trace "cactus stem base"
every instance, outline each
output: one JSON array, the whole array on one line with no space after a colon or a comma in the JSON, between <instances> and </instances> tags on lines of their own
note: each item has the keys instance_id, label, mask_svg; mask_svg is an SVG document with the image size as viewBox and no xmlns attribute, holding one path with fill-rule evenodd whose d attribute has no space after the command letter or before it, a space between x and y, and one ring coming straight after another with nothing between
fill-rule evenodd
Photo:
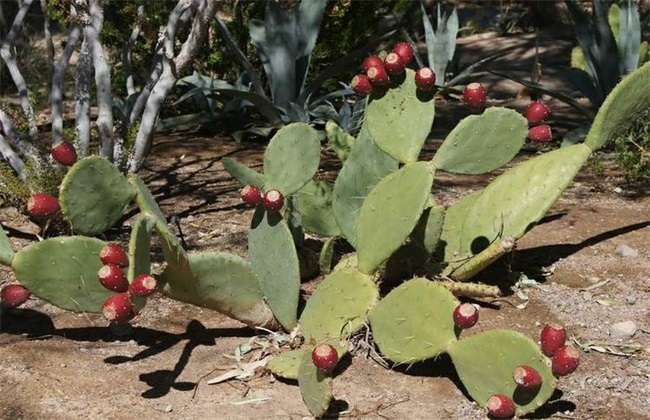
<instances>
[{"instance_id":1,"label":"cactus stem base","mask_svg":"<svg viewBox=\"0 0 650 420\"><path fill-rule=\"evenodd\" d=\"M502 256L512 251L515 246L515 238L508 236L495 241L482 251L460 265L451 264L444 270L442 274L451 278L456 281L461 282L467 281L494 262Z\"/></svg>"},{"instance_id":2,"label":"cactus stem base","mask_svg":"<svg viewBox=\"0 0 650 420\"><path fill-rule=\"evenodd\" d=\"M456 296L462 296L475 298L492 297L501 297L501 292L498 286L473 283L462 283L451 281L438 280L433 282L449 290L449 291Z\"/></svg>"}]
</instances>

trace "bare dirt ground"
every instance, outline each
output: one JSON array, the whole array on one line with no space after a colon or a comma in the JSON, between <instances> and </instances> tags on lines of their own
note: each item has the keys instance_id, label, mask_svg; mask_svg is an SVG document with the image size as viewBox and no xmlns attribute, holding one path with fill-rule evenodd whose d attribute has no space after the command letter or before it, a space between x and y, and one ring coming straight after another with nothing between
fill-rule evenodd
<instances>
[{"instance_id":1,"label":"bare dirt ground","mask_svg":"<svg viewBox=\"0 0 650 420\"><path fill-rule=\"evenodd\" d=\"M171 419L206 418L249 419L254 418L301 419L310 417L295 383L279 380L263 372L246 381L235 380L211 386L205 381L235 367L232 356L237 346L264 332L250 329L222 315L155 296L134 322L132 336L114 337L101 315L64 312L38 299L31 299L23 308L5 312L0 320L0 419ZM498 270L494 276L521 273L540 282L539 286L525 289L528 300L515 294L495 303L482 302L481 321L469 334L497 327L513 329L537 338L543 323L556 322L566 325L574 341L585 350L579 370L560 381L558 393L532 418L609 419L650 419L650 285L650 198L626 190L619 173L596 174L587 166L542 221L523 238L508 262L510 270ZM211 249L246 255L246 235L252 211L241 204L237 195L241 186L224 171L220 160L227 155L259 168L264 145L251 143L237 144L224 137L208 138L185 135L159 137L142 174L167 216L177 215L189 250ZM484 412L470 401L446 357L405 368L387 370L368 357L345 358L335 376L332 417L368 419L484 419ZM461 178L444 175L436 180L436 194L447 204L484 185L495 175ZM32 241L39 229L15 209L1 208L0 217L17 250ZM447 129L465 112L452 104L440 103L432 140L426 144L423 158L432 155ZM632 320L638 328L633 336L619 339L610 335L611 325ZM503 86L501 103L521 108L526 101L512 99L517 87ZM327 177L337 170L335 160L325 154L323 176ZM622 257L615 252L621 244L639 251L637 256ZM0 283L13 282L12 272L2 269ZM124 242L127 230L117 230L111 236ZM531 155L523 152L517 159L526 159ZM565 111L556 103L559 116Z\"/></svg>"}]
</instances>

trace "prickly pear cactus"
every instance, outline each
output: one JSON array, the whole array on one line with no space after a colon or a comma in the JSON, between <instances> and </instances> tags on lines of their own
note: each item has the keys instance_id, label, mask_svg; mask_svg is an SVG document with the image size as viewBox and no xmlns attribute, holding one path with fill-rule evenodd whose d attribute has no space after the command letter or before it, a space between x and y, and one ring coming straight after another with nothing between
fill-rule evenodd
<instances>
[{"instance_id":1,"label":"prickly pear cactus","mask_svg":"<svg viewBox=\"0 0 650 420\"><path fill-rule=\"evenodd\" d=\"M320 142L318 132L308 125L301 123L294 123L284 127L277 132L270 141L265 152L263 161L264 167L263 171L265 179L264 190L276 189L286 196L293 194L306 184L316 173L320 160Z\"/></svg>"},{"instance_id":2,"label":"prickly pear cactus","mask_svg":"<svg viewBox=\"0 0 650 420\"><path fill-rule=\"evenodd\" d=\"M15 253L12 246L11 242L7 236L6 232L4 230L0 224L0 264L5 265L11 265Z\"/></svg>"},{"instance_id":3,"label":"prickly pear cactus","mask_svg":"<svg viewBox=\"0 0 650 420\"><path fill-rule=\"evenodd\" d=\"M98 280L97 274L102 265L99 256L99 252L106 243L98 239L78 236L50 238L30 245L17 252L13 259L11 266L18 280L35 295L61 308L77 312L100 312L102 304L107 297L112 293L101 285Z\"/></svg>"},{"instance_id":4,"label":"prickly pear cactus","mask_svg":"<svg viewBox=\"0 0 650 420\"><path fill-rule=\"evenodd\" d=\"M244 185L254 185L260 187L262 187L264 183L264 175L250 168L249 167L230 158L224 158L221 162L229 174L235 178Z\"/></svg>"},{"instance_id":5,"label":"prickly pear cactus","mask_svg":"<svg viewBox=\"0 0 650 420\"><path fill-rule=\"evenodd\" d=\"M308 346L302 357L298 371L298 382L303 400L311 413L317 418L322 416L326 413L332 399L332 381L331 376L316 368L312 360L312 356L313 346Z\"/></svg>"},{"instance_id":6,"label":"prickly pear cactus","mask_svg":"<svg viewBox=\"0 0 650 420\"><path fill-rule=\"evenodd\" d=\"M449 346L448 351L460 378L471 397L480 405L485 407L489 397L495 394L503 394L512 398L517 407L516 414L520 416L533 411L542 406L553 394L557 381L551 370L550 361L541 351L538 345L530 338L514 331L506 330L490 330L461 339ZM531 390L520 388L513 379L513 370L520 365L527 365L538 371L542 377L541 387Z\"/></svg>"},{"instance_id":7,"label":"prickly pear cactus","mask_svg":"<svg viewBox=\"0 0 650 420\"><path fill-rule=\"evenodd\" d=\"M395 251L399 248L415 227L427 203L433 182L434 170L430 162L414 162L406 165L401 169L383 178L368 195L362 205L357 227L357 248L359 268L362 272L371 273Z\"/></svg>"},{"instance_id":8,"label":"prickly pear cactus","mask_svg":"<svg viewBox=\"0 0 650 420\"><path fill-rule=\"evenodd\" d=\"M412 363L432 358L447 350L457 339L452 314L458 302L452 294L442 287L424 278L416 278L401 285L392 291L370 311L369 317L374 339L384 356L395 363Z\"/></svg>"},{"instance_id":9,"label":"prickly pear cactus","mask_svg":"<svg viewBox=\"0 0 650 420\"><path fill-rule=\"evenodd\" d=\"M129 261L129 265L126 272L129 282L132 282L135 277L144 273L149 274L151 269L150 245L152 232L155 225L155 219L142 212L136 219L132 227L128 253Z\"/></svg>"},{"instance_id":10,"label":"prickly pear cactus","mask_svg":"<svg viewBox=\"0 0 650 420\"><path fill-rule=\"evenodd\" d=\"M313 348L309 346L304 346L297 349L283 352L277 355L268 362L266 366L272 373L286 379L297 380L299 370L302 360L307 352L313 350Z\"/></svg>"},{"instance_id":11,"label":"prickly pear cactus","mask_svg":"<svg viewBox=\"0 0 650 420\"><path fill-rule=\"evenodd\" d=\"M480 115L472 115L465 118L451 131L434 156L433 161L437 169L450 172L468 174L479 174L489 172L502 166L513 158L525 142L528 130L528 124L525 118L515 110L497 107L487 109Z\"/></svg>"},{"instance_id":12,"label":"prickly pear cactus","mask_svg":"<svg viewBox=\"0 0 650 420\"><path fill-rule=\"evenodd\" d=\"M335 218L332 206L332 186L324 181L317 181L311 180L296 193L295 210L299 215L300 219L300 225L307 231L326 236L336 236L341 234L340 230Z\"/></svg>"},{"instance_id":13,"label":"prickly pear cactus","mask_svg":"<svg viewBox=\"0 0 650 420\"><path fill-rule=\"evenodd\" d=\"M329 121L326 123L325 130L329 147L334 151L342 162L345 162L356 140L356 139L344 130L333 121Z\"/></svg>"},{"instance_id":14,"label":"prickly pear cactus","mask_svg":"<svg viewBox=\"0 0 650 420\"><path fill-rule=\"evenodd\" d=\"M266 211L260 207L254 214L248 239L249 256L253 270L259 281L260 289L276 317L285 329L289 331L295 327L298 307L300 280L299 262L292 236L287 224L279 213Z\"/></svg>"},{"instance_id":15,"label":"prickly pear cactus","mask_svg":"<svg viewBox=\"0 0 650 420\"><path fill-rule=\"evenodd\" d=\"M435 202L432 198L431 206L425 209L410 237L416 243L426 250L429 254L433 254L439 244L445 217L445 207Z\"/></svg>"},{"instance_id":16,"label":"prickly pear cactus","mask_svg":"<svg viewBox=\"0 0 650 420\"><path fill-rule=\"evenodd\" d=\"M400 84L380 93L371 95L366 108L364 123L378 147L390 156L403 163L416 162L422 147L430 132L435 114L433 95L418 89L415 83L415 74L413 70L407 69L403 80Z\"/></svg>"},{"instance_id":17,"label":"prickly pear cactus","mask_svg":"<svg viewBox=\"0 0 650 420\"><path fill-rule=\"evenodd\" d=\"M91 156L80 160L69 169L61 184L59 199L63 215L68 220L75 231L81 234L90 236L99 234L111 227L121 218L126 207L134 197L135 191L116 167L106 159L98 156Z\"/></svg>"}]
</instances>

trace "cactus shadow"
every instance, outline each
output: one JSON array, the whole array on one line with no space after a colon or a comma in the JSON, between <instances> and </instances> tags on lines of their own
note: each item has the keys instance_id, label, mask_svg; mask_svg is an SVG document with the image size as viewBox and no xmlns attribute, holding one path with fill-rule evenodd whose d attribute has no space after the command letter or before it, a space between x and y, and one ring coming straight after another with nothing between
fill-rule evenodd
<instances>
[{"instance_id":1,"label":"cactus shadow","mask_svg":"<svg viewBox=\"0 0 650 420\"><path fill-rule=\"evenodd\" d=\"M553 418L562 413L573 413L577 408L576 404L567 400L562 399L564 394L562 390L556 389L550 399L541 407L535 411L524 416L521 418L528 419L540 419Z\"/></svg>"}]
</instances>

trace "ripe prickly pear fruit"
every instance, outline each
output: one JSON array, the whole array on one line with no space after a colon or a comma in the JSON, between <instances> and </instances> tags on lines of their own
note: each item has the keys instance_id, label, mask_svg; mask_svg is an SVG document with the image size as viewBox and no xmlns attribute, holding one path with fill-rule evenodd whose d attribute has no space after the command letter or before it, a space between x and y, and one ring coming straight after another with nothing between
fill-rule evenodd
<instances>
[{"instance_id":1,"label":"ripe prickly pear fruit","mask_svg":"<svg viewBox=\"0 0 650 420\"><path fill-rule=\"evenodd\" d=\"M58 199L46 193L34 193L28 200L27 205L27 210L29 214L33 219L40 220L48 219L60 211L60 207Z\"/></svg>"},{"instance_id":2,"label":"ripe prickly pear fruit","mask_svg":"<svg viewBox=\"0 0 650 420\"><path fill-rule=\"evenodd\" d=\"M102 312L105 318L110 321L121 322L125 322L131 320L135 315L132 303L130 293L116 293L105 300L102 306Z\"/></svg>"},{"instance_id":3,"label":"ripe prickly pear fruit","mask_svg":"<svg viewBox=\"0 0 650 420\"><path fill-rule=\"evenodd\" d=\"M423 67L416 72L415 77L415 82L418 89L425 91L429 91L434 87L436 78L435 73L431 68L427 67Z\"/></svg>"},{"instance_id":4,"label":"ripe prickly pear fruit","mask_svg":"<svg viewBox=\"0 0 650 420\"><path fill-rule=\"evenodd\" d=\"M115 265L119 267L127 267L129 263L128 257L126 253L119 245L115 244L108 244L102 248L99 253L99 258L103 264L111 264Z\"/></svg>"},{"instance_id":5,"label":"ripe prickly pear fruit","mask_svg":"<svg viewBox=\"0 0 650 420\"><path fill-rule=\"evenodd\" d=\"M123 271L119 266L112 264L103 265L98 272L98 280L103 286L109 290L119 293L127 292L129 288L129 283Z\"/></svg>"},{"instance_id":6,"label":"ripe prickly pear fruit","mask_svg":"<svg viewBox=\"0 0 650 420\"><path fill-rule=\"evenodd\" d=\"M567 375L575 371L579 364L580 358L580 353L578 349L572 346L564 346L557 350L553 356L551 365L553 374L558 377Z\"/></svg>"},{"instance_id":7,"label":"ripe prickly pear fruit","mask_svg":"<svg viewBox=\"0 0 650 420\"><path fill-rule=\"evenodd\" d=\"M262 192L260 188L254 185L248 184L241 190L240 195L241 199L246 203L253 206L256 206L263 203L264 200Z\"/></svg>"},{"instance_id":8,"label":"ripe prickly pear fruit","mask_svg":"<svg viewBox=\"0 0 650 420\"><path fill-rule=\"evenodd\" d=\"M386 70L389 75L398 75L403 73L405 69L405 64L401 57L397 53L392 52L387 54L384 60L384 66Z\"/></svg>"},{"instance_id":9,"label":"ripe prickly pear fruit","mask_svg":"<svg viewBox=\"0 0 650 420\"><path fill-rule=\"evenodd\" d=\"M10 309L18 307L27 301L30 296L31 296L31 292L21 284L10 284L3 287L0 291L0 304L5 308Z\"/></svg>"},{"instance_id":10,"label":"ripe prickly pear fruit","mask_svg":"<svg viewBox=\"0 0 650 420\"><path fill-rule=\"evenodd\" d=\"M467 303L462 303L457 306L454 311L453 314L454 323L461 329L466 329L470 328L474 326L478 320L479 315L477 308L473 304Z\"/></svg>"},{"instance_id":11,"label":"ripe prickly pear fruit","mask_svg":"<svg viewBox=\"0 0 650 420\"><path fill-rule=\"evenodd\" d=\"M75 148L73 144L67 141L62 141L52 146L51 151L51 155L55 161L65 166L72 166L77 160L77 153Z\"/></svg>"},{"instance_id":12,"label":"ripe prickly pear fruit","mask_svg":"<svg viewBox=\"0 0 650 420\"><path fill-rule=\"evenodd\" d=\"M552 141L552 133L550 125L539 125L530 128L528 132L527 139L532 142L546 143Z\"/></svg>"},{"instance_id":13,"label":"ripe prickly pear fruit","mask_svg":"<svg viewBox=\"0 0 650 420\"><path fill-rule=\"evenodd\" d=\"M550 323L544 326L540 334L541 348L542 351L546 356L551 357L555 354L558 349L565 346L567 335L566 329L559 325Z\"/></svg>"},{"instance_id":14,"label":"ripe prickly pear fruit","mask_svg":"<svg viewBox=\"0 0 650 420\"><path fill-rule=\"evenodd\" d=\"M485 108L486 99L487 95L487 91L484 85L480 83L471 83L466 86L463 92L463 99L467 106L472 109L477 110L481 110Z\"/></svg>"},{"instance_id":15,"label":"ripe prickly pear fruit","mask_svg":"<svg viewBox=\"0 0 650 420\"><path fill-rule=\"evenodd\" d=\"M527 108L524 115L528 122L532 126L537 125L544 121L550 114L550 108L543 102L539 100L530 103Z\"/></svg>"},{"instance_id":16,"label":"ripe prickly pear fruit","mask_svg":"<svg viewBox=\"0 0 650 420\"><path fill-rule=\"evenodd\" d=\"M513 400L509 397L505 395L501 394L495 394L488 399L487 404L488 413L491 417L496 418L510 418L515 415L516 407Z\"/></svg>"},{"instance_id":17,"label":"ripe prickly pear fruit","mask_svg":"<svg viewBox=\"0 0 650 420\"><path fill-rule=\"evenodd\" d=\"M362 67L366 73L371 67L383 67L383 60L377 55L372 55L365 58L362 63Z\"/></svg>"},{"instance_id":18,"label":"ripe prickly pear fruit","mask_svg":"<svg viewBox=\"0 0 650 420\"><path fill-rule=\"evenodd\" d=\"M542 378L539 372L535 369L531 367L526 365L516 367L513 371L513 379L520 387L529 389L533 389L541 386L542 382Z\"/></svg>"},{"instance_id":19,"label":"ripe prickly pear fruit","mask_svg":"<svg viewBox=\"0 0 650 420\"><path fill-rule=\"evenodd\" d=\"M374 66L369 68L366 74L373 85L380 86L388 84L390 80L387 72L383 65L380 67Z\"/></svg>"},{"instance_id":20,"label":"ripe prickly pear fruit","mask_svg":"<svg viewBox=\"0 0 650 420\"><path fill-rule=\"evenodd\" d=\"M351 82L351 86L353 90L357 93L361 95L369 95L372 91L372 85L370 80L367 75L361 74L354 76Z\"/></svg>"},{"instance_id":21,"label":"ripe prickly pear fruit","mask_svg":"<svg viewBox=\"0 0 650 420\"><path fill-rule=\"evenodd\" d=\"M282 208L284 202L284 198L281 192L277 190L273 189L266 192L263 199L265 208L270 211L276 211Z\"/></svg>"},{"instance_id":22,"label":"ripe prickly pear fruit","mask_svg":"<svg viewBox=\"0 0 650 420\"><path fill-rule=\"evenodd\" d=\"M312 353L312 360L314 364L317 368L325 373L329 373L332 372L338 363L338 353L336 349L332 346L328 344L321 344L314 349Z\"/></svg>"},{"instance_id":23,"label":"ripe prickly pear fruit","mask_svg":"<svg viewBox=\"0 0 650 420\"><path fill-rule=\"evenodd\" d=\"M414 55L413 47L408 42L402 41L396 44L393 49L393 52L400 56L405 66L409 64L412 59Z\"/></svg>"},{"instance_id":24,"label":"ripe prickly pear fruit","mask_svg":"<svg viewBox=\"0 0 650 420\"><path fill-rule=\"evenodd\" d=\"M135 296L142 297L148 297L156 291L157 287L157 281L152 275L144 273L139 275L134 278L130 286L130 293Z\"/></svg>"}]
</instances>

